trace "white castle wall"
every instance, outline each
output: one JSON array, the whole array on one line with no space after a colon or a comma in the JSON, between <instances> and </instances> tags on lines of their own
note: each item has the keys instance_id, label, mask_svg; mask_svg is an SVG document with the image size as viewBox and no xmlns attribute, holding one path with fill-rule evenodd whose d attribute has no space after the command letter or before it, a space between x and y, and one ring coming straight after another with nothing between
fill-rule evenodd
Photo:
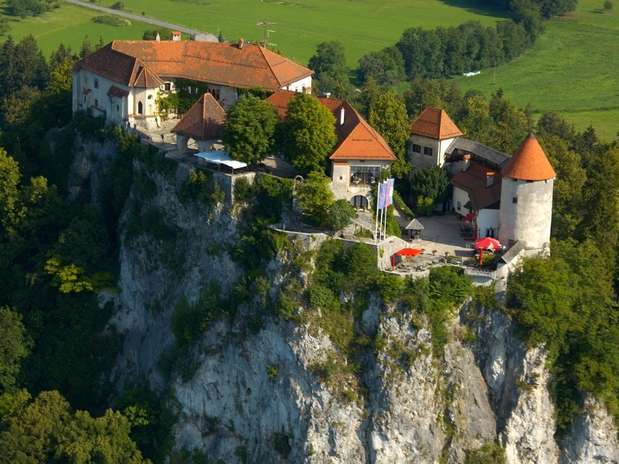
<instances>
[{"instance_id":1,"label":"white castle wall","mask_svg":"<svg viewBox=\"0 0 619 464\"><path fill-rule=\"evenodd\" d=\"M523 181L504 177L502 182L499 241L508 246L517 241L524 241L528 249L542 249L549 245L551 229L553 192L554 180L540 181Z\"/></svg>"}]
</instances>

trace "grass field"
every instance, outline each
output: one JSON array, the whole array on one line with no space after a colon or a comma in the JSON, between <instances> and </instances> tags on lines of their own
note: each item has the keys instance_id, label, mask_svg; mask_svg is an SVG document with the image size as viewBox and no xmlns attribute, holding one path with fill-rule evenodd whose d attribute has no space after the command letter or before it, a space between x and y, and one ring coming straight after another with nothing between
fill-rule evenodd
<instances>
[{"instance_id":1,"label":"grass field","mask_svg":"<svg viewBox=\"0 0 619 464\"><path fill-rule=\"evenodd\" d=\"M61 7L36 18L27 18L23 20L10 17L10 29L9 34L18 39L30 34L36 37L43 52L47 55L61 43L69 45L75 50L79 50L85 36L89 37L92 42L96 43L101 36L106 42L116 38L122 39L141 38L144 31L154 27L140 23L134 23L130 26L116 27L92 22L92 18L102 14L70 5L64 4ZM0 6L4 2L0 1Z\"/></svg>"},{"instance_id":2,"label":"grass field","mask_svg":"<svg viewBox=\"0 0 619 464\"><path fill-rule=\"evenodd\" d=\"M394 44L406 28L413 26L432 28L439 25L456 25L469 20L476 20L488 24L494 23L501 15L501 11L482 7L483 1L475 0L266 0L124 0L126 8L139 14L145 11L147 15L217 34L220 29L228 40L235 40L240 37L251 40L263 39L263 30L256 25L261 20L276 23L269 28L274 30L271 40L288 56L305 64L313 53L317 44L326 40L340 40L345 44L350 65L356 65L357 59L363 54ZM112 3L112 0L102 0L101 4Z\"/></svg>"},{"instance_id":3,"label":"grass field","mask_svg":"<svg viewBox=\"0 0 619 464\"><path fill-rule=\"evenodd\" d=\"M481 75L470 78L457 78L458 83L465 90L476 89L488 94L501 87L509 97L521 105L530 104L536 112L555 111L561 114L582 130L591 124L605 140L614 140L619 130L619 3L615 1L615 9L610 12L600 12L602 0L579 0L578 11L566 17L553 20L547 25L547 29L532 49L511 63L498 67L495 76L492 70L483 71Z\"/></svg>"}]
</instances>

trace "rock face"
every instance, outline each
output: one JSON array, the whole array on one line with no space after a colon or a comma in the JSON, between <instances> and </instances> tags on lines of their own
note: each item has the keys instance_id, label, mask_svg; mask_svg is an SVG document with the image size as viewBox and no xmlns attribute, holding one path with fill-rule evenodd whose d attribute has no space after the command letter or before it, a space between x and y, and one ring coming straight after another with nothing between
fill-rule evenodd
<instances>
[{"instance_id":1,"label":"rock face","mask_svg":"<svg viewBox=\"0 0 619 464\"><path fill-rule=\"evenodd\" d=\"M585 401L585 412L578 417L574 422L568 435L565 439L561 457L561 464L615 464L619 463L619 442L613 420L604 407L600 407L599 403L589 397Z\"/></svg>"},{"instance_id":2,"label":"rock face","mask_svg":"<svg viewBox=\"0 0 619 464\"><path fill-rule=\"evenodd\" d=\"M383 342L373 350L367 350L359 376L363 391L357 398L344 398L317 376L315 364L338 352L334 344L324 332L268 314L252 331L246 327L257 309L250 304L243 306L234 319L213 323L188 354L195 365L189 376L164 376L160 367L175 340L170 326L174 309L181 300L195 302L210 282L217 282L224 293L229 294L243 272L229 253L237 238L239 211L216 205L208 209L180 202L178 192L189 171L181 165L174 176L146 171L157 192L145 200L134 185L123 215L118 310L113 324L125 339L113 376L117 383L147 379L155 389L172 392L180 418L174 429L177 449L199 450L211 459L229 463L267 462L316 463L463 463L468 452L495 441L504 446L509 464L540 463L618 463L617 433L612 420L600 405L591 399L562 444L555 441L554 409L547 387L549 379L543 347L527 350L514 332L511 321L502 313L489 310L470 318L471 308L465 304L454 317L450 330L450 341L439 358L432 353L432 336L426 321L415 320L410 313L371 298L361 318L361 330ZM152 209L174 233L174 238L163 240L143 230L131 236L131 223L137 205L142 212ZM286 279L285 258L279 255L268 268L269 293L275 293ZM301 246L316 247L316 243L307 238ZM268 307L259 310L272 314Z\"/></svg>"}]
</instances>

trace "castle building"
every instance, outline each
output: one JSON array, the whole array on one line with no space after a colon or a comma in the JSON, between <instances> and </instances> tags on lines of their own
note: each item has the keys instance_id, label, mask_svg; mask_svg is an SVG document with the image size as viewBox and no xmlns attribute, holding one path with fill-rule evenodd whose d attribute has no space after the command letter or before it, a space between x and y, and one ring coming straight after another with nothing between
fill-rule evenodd
<instances>
[{"instance_id":1,"label":"castle building","mask_svg":"<svg viewBox=\"0 0 619 464\"><path fill-rule=\"evenodd\" d=\"M382 170L388 169L397 158L383 137L346 101L332 98L318 98L321 104L331 111L335 119L335 130L337 137L337 143L329 158L331 163L331 188L336 199L344 199L349 201L358 209L369 209L371 202L371 190L378 180ZM285 119L288 104L294 96L294 92L286 91L277 91L267 99L275 108L280 119Z\"/></svg>"},{"instance_id":2,"label":"castle building","mask_svg":"<svg viewBox=\"0 0 619 464\"><path fill-rule=\"evenodd\" d=\"M114 41L76 63L73 73L73 111L88 111L97 116L101 116L111 123L121 123L137 124L148 128L156 123L155 119L158 115L157 99L177 90L177 85L182 85L188 93L197 92L199 87L191 82L201 83L224 108L231 106L243 90L260 89L275 91L282 89L311 93L313 71L257 44L245 43L242 39L237 43L218 43L199 41L182 41L177 38L171 41Z\"/></svg>"},{"instance_id":3,"label":"castle building","mask_svg":"<svg viewBox=\"0 0 619 464\"><path fill-rule=\"evenodd\" d=\"M549 249L552 213L553 187L556 175L546 155L534 135L529 135L511 157L506 154L480 143L466 138L444 110L427 107L411 125L411 140L409 152L409 159L413 169L425 169L436 166L448 171L453 192L447 207L459 216L464 230L469 230L472 240L489 236L498 238L502 244L509 248L515 245L529 252L544 253Z\"/></svg>"}]
</instances>

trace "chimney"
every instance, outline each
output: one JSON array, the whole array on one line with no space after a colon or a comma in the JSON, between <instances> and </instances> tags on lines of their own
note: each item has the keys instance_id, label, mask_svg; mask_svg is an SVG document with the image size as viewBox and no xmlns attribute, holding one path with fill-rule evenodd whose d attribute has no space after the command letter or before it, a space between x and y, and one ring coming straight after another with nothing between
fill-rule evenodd
<instances>
[{"instance_id":1,"label":"chimney","mask_svg":"<svg viewBox=\"0 0 619 464\"><path fill-rule=\"evenodd\" d=\"M486 174L486 187L488 188L494 185L495 181L495 175L496 173L492 171L487 171Z\"/></svg>"},{"instance_id":2,"label":"chimney","mask_svg":"<svg viewBox=\"0 0 619 464\"><path fill-rule=\"evenodd\" d=\"M464 154L461 168L461 171L464 172L468 170L470 166L471 155L469 154Z\"/></svg>"},{"instance_id":3,"label":"chimney","mask_svg":"<svg viewBox=\"0 0 619 464\"><path fill-rule=\"evenodd\" d=\"M161 37L159 33L157 33L156 36L155 40L158 42L161 41Z\"/></svg>"},{"instance_id":4,"label":"chimney","mask_svg":"<svg viewBox=\"0 0 619 464\"><path fill-rule=\"evenodd\" d=\"M180 31L173 31L172 34L172 41L181 41L182 35Z\"/></svg>"},{"instance_id":5,"label":"chimney","mask_svg":"<svg viewBox=\"0 0 619 464\"><path fill-rule=\"evenodd\" d=\"M240 38L238 43L238 47L239 49L243 49L245 44L245 42L244 38Z\"/></svg>"},{"instance_id":6,"label":"chimney","mask_svg":"<svg viewBox=\"0 0 619 464\"><path fill-rule=\"evenodd\" d=\"M345 119L345 109L343 105L340 109L340 120L339 122L341 126L344 125Z\"/></svg>"}]
</instances>

